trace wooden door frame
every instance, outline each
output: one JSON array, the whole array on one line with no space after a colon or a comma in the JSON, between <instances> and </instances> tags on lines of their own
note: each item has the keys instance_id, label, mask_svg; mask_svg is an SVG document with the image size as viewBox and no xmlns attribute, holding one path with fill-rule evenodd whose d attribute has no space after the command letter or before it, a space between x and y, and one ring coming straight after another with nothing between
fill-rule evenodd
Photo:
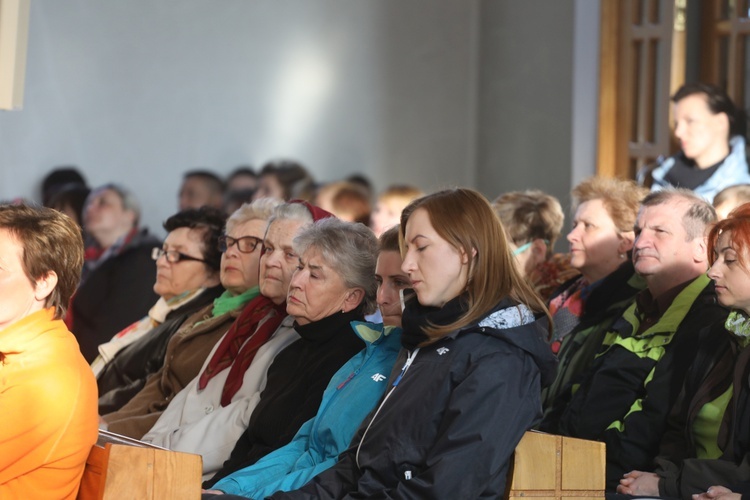
<instances>
[{"instance_id":1,"label":"wooden door frame","mask_svg":"<svg viewBox=\"0 0 750 500\"><path fill-rule=\"evenodd\" d=\"M597 174L606 177L632 178L634 174L631 164L633 159L643 162L671 152L670 112L669 97L685 80L685 57L686 45L685 26L686 0L651 0L645 3L652 9L660 9L660 25L649 24L631 25L636 6L633 0L601 0L600 65L599 116L597 163ZM649 87L648 83L656 79L654 58L642 57L636 72L631 44L635 40L641 40L643 44L657 36L661 36L660 57L669 62L669 72L660 79L658 88ZM633 130L634 89L638 84L638 90L641 123L635 125L639 136L632 142ZM644 137L645 120L653 118L652 138ZM668 25L669 34L663 33Z\"/></svg>"}]
</instances>

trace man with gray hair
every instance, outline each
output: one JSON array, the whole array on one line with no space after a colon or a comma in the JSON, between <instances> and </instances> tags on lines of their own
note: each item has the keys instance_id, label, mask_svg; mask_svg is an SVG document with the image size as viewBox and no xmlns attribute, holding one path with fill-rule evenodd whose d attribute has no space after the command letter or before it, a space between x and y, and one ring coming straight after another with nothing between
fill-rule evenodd
<instances>
[{"instance_id":1,"label":"man with gray hair","mask_svg":"<svg viewBox=\"0 0 750 500\"><path fill-rule=\"evenodd\" d=\"M544 419L542 429L574 437L604 441L607 445L607 489L614 490L624 474L632 470L654 470L653 458L658 454L660 440L666 429L667 418L676 400L686 373L708 369L701 365L699 332L707 325L725 321L728 312L717 304L712 283L706 275L708 264L705 235L707 227L716 221L715 211L706 201L687 190L667 189L649 194L643 201L636 220L633 259L635 271L645 279L648 287L638 294L635 301L612 326L596 359L591 366L554 404L561 407Z\"/></svg>"},{"instance_id":2,"label":"man with gray hair","mask_svg":"<svg viewBox=\"0 0 750 500\"><path fill-rule=\"evenodd\" d=\"M136 199L130 191L123 186L115 184L106 184L92 191L86 200L83 213L83 228L94 244L86 248L83 275L80 286L73 297L66 322L76 337L85 359L90 363L97 357L99 344L105 343L123 329L147 315L158 297L153 290L155 265L151 256L153 248L161 246L161 242L145 229L139 229L140 208Z\"/></svg>"}]
</instances>

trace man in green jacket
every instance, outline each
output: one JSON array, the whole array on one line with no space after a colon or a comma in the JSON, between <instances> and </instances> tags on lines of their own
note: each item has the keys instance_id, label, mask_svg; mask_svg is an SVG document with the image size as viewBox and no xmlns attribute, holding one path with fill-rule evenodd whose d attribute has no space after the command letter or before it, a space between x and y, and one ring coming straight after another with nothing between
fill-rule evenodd
<instances>
[{"instance_id":1,"label":"man in green jacket","mask_svg":"<svg viewBox=\"0 0 750 500\"><path fill-rule=\"evenodd\" d=\"M624 474L632 470L653 470L653 459L657 454L670 410L676 399L687 371L702 368L694 365L699 347L698 332L706 325L724 321L728 312L716 303L713 287L705 274L708 266L705 235L707 226L717 220L713 208L701 198L686 190L670 189L649 194L642 203L636 222L633 260L635 271L645 279L648 287L638 294L635 301L614 324L606 336L602 350L592 365L570 389L573 393L569 404L556 422L545 422L543 428L570 436L604 441L607 445L607 488L613 491Z\"/></svg>"}]
</instances>

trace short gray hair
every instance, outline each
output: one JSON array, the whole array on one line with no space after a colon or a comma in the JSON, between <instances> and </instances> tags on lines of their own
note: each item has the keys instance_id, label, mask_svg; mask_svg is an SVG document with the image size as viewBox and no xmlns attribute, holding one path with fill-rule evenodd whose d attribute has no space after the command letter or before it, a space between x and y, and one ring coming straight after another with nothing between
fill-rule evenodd
<instances>
[{"instance_id":1,"label":"short gray hair","mask_svg":"<svg viewBox=\"0 0 750 500\"><path fill-rule=\"evenodd\" d=\"M268 221L274 212L274 209L282 202L274 198L261 198L250 203L245 203L228 217L226 224L226 233L231 232L236 226L252 220L259 220Z\"/></svg>"},{"instance_id":2,"label":"short gray hair","mask_svg":"<svg viewBox=\"0 0 750 500\"><path fill-rule=\"evenodd\" d=\"M375 279L376 262L378 251L378 241L370 229L360 223L345 222L335 218L327 218L319 221L301 231L294 239L294 249L300 256L312 247L319 251L328 266L338 273L347 288L361 288L364 292L364 297L362 302L364 314L372 314L376 308L377 283Z\"/></svg>"},{"instance_id":3,"label":"short gray hair","mask_svg":"<svg viewBox=\"0 0 750 500\"><path fill-rule=\"evenodd\" d=\"M94 196L106 190L110 190L116 193L120 199L124 210L133 212L135 216L134 223L134 227L138 227L140 221L141 211L140 204L132 191L119 184L109 183L101 186L91 191L87 198L85 205L88 205L89 200Z\"/></svg>"},{"instance_id":4,"label":"short gray hair","mask_svg":"<svg viewBox=\"0 0 750 500\"><path fill-rule=\"evenodd\" d=\"M641 207L647 207L661 205L671 202L676 199L688 203L689 207L685 213L682 220L683 226L687 234L689 241L699 237L705 237L706 228L717 221L716 211L707 200L687 189L681 188L668 187L662 190L649 193L641 203Z\"/></svg>"},{"instance_id":5,"label":"short gray hair","mask_svg":"<svg viewBox=\"0 0 750 500\"><path fill-rule=\"evenodd\" d=\"M309 209L302 203L290 203L282 203L276 206L269 220L269 227L276 219L290 220L297 220L305 224L310 224L314 221L313 216Z\"/></svg>"}]
</instances>

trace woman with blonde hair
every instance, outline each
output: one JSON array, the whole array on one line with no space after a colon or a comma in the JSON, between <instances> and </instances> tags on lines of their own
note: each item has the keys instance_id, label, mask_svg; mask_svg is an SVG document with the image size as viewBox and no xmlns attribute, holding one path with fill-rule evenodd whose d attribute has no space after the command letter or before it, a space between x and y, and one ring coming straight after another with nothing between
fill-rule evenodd
<instances>
[{"instance_id":1,"label":"woman with blonde hair","mask_svg":"<svg viewBox=\"0 0 750 500\"><path fill-rule=\"evenodd\" d=\"M642 198L647 194L647 189L638 186L633 180L593 177L583 181L572 190L574 216L571 230L566 237L570 245L571 265L582 274L565 282L551 298L549 304L555 327L551 346L560 359L556 380L545 392L545 429L556 420L556 414L564 408L571 394L571 382L590 365L601 345L605 334L635 298L636 294L645 287L645 283L635 272L630 257L635 236L633 229Z\"/></svg>"},{"instance_id":2,"label":"woman with blonde hair","mask_svg":"<svg viewBox=\"0 0 750 500\"><path fill-rule=\"evenodd\" d=\"M335 466L319 475L300 490L275 494L270 498L341 498L351 495L360 498L500 498L504 494L510 458L522 435L541 415L540 390L554 375L555 360L545 341L549 319L545 306L517 272L502 226L486 199L474 190L458 188L435 193L412 202L402 213L400 231L404 270L409 277L417 299L408 302L404 312L402 346L383 401L363 423L349 447Z\"/></svg>"}]
</instances>

